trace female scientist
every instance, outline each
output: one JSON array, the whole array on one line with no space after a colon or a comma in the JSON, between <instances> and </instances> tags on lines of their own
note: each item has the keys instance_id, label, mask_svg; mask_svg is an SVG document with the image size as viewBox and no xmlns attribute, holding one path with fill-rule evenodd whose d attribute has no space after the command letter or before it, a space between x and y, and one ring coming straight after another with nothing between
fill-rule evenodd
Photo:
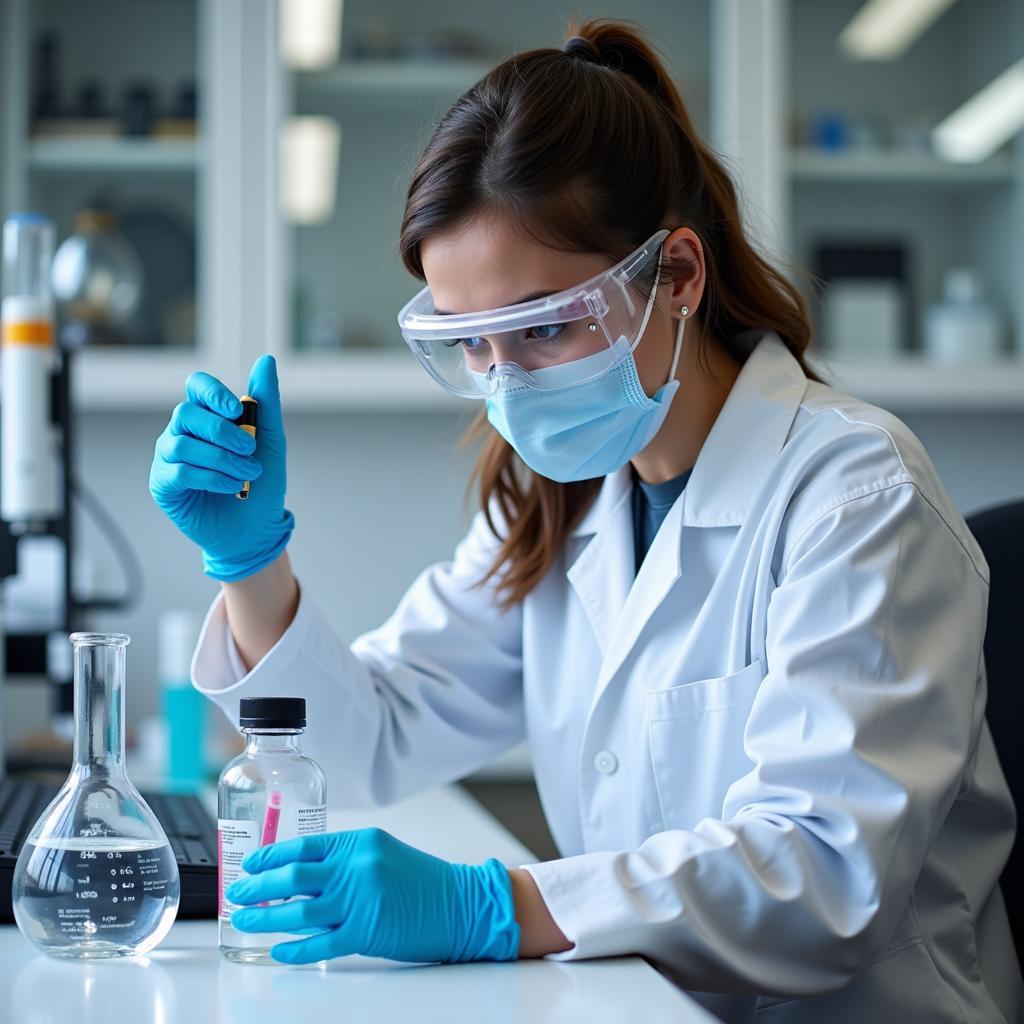
<instances>
[{"instance_id":1,"label":"female scientist","mask_svg":"<svg viewBox=\"0 0 1024 1024\"><path fill-rule=\"evenodd\" d=\"M1009 1021L1018 1011L1020 978L997 881L1014 836L1014 813L984 717L987 564L919 442L897 418L821 384L804 362L811 329L802 299L744 236L733 184L695 129L656 53L627 26L601 20L584 24L562 49L530 50L500 64L456 102L438 124L411 178L399 240L404 264L427 284L399 313L401 333L437 385L487 410L477 470L481 508L451 561L425 570L384 625L346 647L293 576L286 549L295 521L285 506L285 443L275 362L265 355L254 365L248 391L261 403L258 441L233 424L240 402L219 380L196 372L157 445L150 483L157 504L202 549L206 574L222 583L194 657L194 684L236 720L239 696L302 694L314 710L307 738L336 803L378 805L465 776L527 737L543 805L562 859L515 868L447 864L374 829L309 837L265 847L247 860L234 921L243 931L321 931L274 947L277 960L299 964L357 952L413 962L644 954L726 1020L829 1021ZM311 899L264 907L258 902L300 894ZM234 497L245 479L255 479L247 502Z\"/></svg>"}]
</instances>

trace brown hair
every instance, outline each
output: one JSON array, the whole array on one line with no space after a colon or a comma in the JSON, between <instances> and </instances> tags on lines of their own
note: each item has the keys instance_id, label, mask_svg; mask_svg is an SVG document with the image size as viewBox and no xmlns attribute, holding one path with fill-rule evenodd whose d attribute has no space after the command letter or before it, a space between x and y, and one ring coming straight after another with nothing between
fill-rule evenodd
<instances>
[{"instance_id":1,"label":"brown hair","mask_svg":"<svg viewBox=\"0 0 1024 1024\"><path fill-rule=\"evenodd\" d=\"M812 378L803 358L812 334L806 304L794 286L753 248L744 234L734 186L722 163L698 137L678 91L652 46L629 24L597 18L569 28L570 37L564 49L544 48L521 53L502 62L458 99L438 123L412 175L401 228L400 251L407 269L422 280L421 244L430 235L486 212L511 215L519 228L540 241L566 251L602 252L616 263L661 227L689 226L700 239L706 264L699 354L703 358L706 334L715 338L741 363L750 352L736 336L754 327L775 331ZM486 434L474 471L486 520L501 544L486 579L499 573L498 597L505 608L519 601L537 585L554 562L570 529L577 523L601 486L600 479L560 484L529 471L481 413L470 434ZM684 280L693 274L692 259L662 261L661 279ZM492 517L492 501L505 523L500 533Z\"/></svg>"}]
</instances>

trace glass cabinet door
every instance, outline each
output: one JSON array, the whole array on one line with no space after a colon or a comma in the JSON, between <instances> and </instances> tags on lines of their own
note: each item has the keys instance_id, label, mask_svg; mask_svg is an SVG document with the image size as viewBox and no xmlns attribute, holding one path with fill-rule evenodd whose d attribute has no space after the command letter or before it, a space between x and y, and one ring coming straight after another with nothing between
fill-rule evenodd
<instances>
[{"instance_id":1,"label":"glass cabinet door","mask_svg":"<svg viewBox=\"0 0 1024 1024\"><path fill-rule=\"evenodd\" d=\"M863 391L886 375L901 382L894 393L882 386L877 396L888 401L912 398L915 385L948 390L952 402L975 382L992 398L1004 392L1000 379L1023 385L1019 373L1024 301L1017 277L1023 260L1021 143L1005 134L986 143L977 131L989 115L976 106L974 114L958 120L957 112L974 103L1023 57L1024 10L1016 0L982 0L933 6L933 17L905 33L886 6L852 0L790 0L788 16L790 99L789 170L794 255L822 281L816 333L823 353ZM876 368L875 378L858 376L860 367Z\"/></svg>"},{"instance_id":2,"label":"glass cabinet door","mask_svg":"<svg viewBox=\"0 0 1024 1024\"><path fill-rule=\"evenodd\" d=\"M64 343L80 351L79 397L87 404L118 403L139 377L143 394L151 382L183 370L200 356L203 291L200 271L203 223L197 212L204 165L202 94L204 83L198 27L201 0L31 0L3 0L4 163L2 213L33 209L55 220L59 258L56 264L59 329Z\"/></svg>"}]
</instances>

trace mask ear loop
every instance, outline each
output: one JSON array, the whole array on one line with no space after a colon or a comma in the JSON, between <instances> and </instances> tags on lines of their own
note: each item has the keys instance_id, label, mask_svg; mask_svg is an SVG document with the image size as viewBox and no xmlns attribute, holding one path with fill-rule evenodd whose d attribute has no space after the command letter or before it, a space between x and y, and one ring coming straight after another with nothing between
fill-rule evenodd
<instances>
[{"instance_id":1,"label":"mask ear loop","mask_svg":"<svg viewBox=\"0 0 1024 1024\"><path fill-rule=\"evenodd\" d=\"M684 305L680 311L680 317L676 332L674 356L666 383L670 383L674 379L681 352L681 347L688 311L688 307Z\"/></svg>"},{"instance_id":2,"label":"mask ear loop","mask_svg":"<svg viewBox=\"0 0 1024 1024\"><path fill-rule=\"evenodd\" d=\"M681 346L688 310L688 306L681 306L681 314L676 334L673 359L666 384L674 380L681 352ZM650 317L653 307L660 276L660 258L656 268L655 279L645 312L642 324L633 347L634 349L642 338Z\"/></svg>"}]
</instances>

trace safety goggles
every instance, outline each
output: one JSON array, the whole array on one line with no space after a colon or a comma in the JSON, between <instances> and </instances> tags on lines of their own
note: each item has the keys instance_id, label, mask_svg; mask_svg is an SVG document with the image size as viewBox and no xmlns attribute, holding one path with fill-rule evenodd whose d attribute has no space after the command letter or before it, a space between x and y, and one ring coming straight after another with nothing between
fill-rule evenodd
<instances>
[{"instance_id":1,"label":"safety goggles","mask_svg":"<svg viewBox=\"0 0 1024 1024\"><path fill-rule=\"evenodd\" d=\"M461 397L483 399L503 388L555 389L584 383L609 370L629 356L641 338L653 305L662 243L670 232L661 229L616 265L570 289L530 301L480 312L437 315L429 286L422 289L401 310L397 319L403 336L424 368L446 391ZM635 283L653 269L655 282L648 297L641 294Z\"/></svg>"}]
</instances>

